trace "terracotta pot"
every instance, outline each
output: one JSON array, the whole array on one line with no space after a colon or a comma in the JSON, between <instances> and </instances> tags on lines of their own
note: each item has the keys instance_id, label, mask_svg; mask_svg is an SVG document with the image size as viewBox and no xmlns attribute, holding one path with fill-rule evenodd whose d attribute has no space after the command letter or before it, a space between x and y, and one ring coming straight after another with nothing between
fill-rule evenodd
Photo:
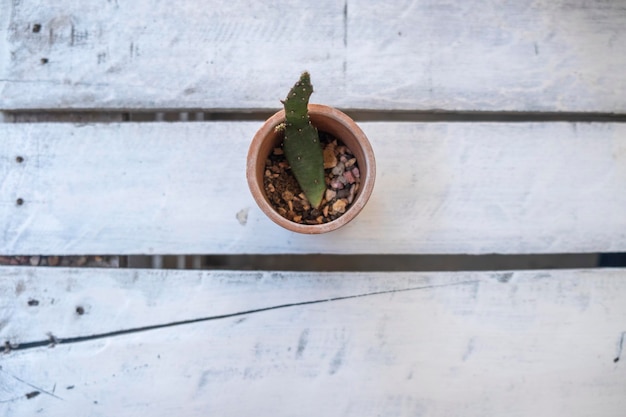
<instances>
[{"instance_id":1,"label":"terracotta pot","mask_svg":"<svg viewBox=\"0 0 626 417\"><path fill-rule=\"evenodd\" d=\"M293 222L281 216L274 208L265 194L263 182L266 160L275 147L280 145L281 137L273 128L285 120L284 110L279 111L267 120L254 136L247 157L247 181L252 194L256 202L263 212L273 221L288 230L306 234L316 234L329 232L346 224L356 217L366 204L373 190L375 178L375 160L371 146L366 136L353 120L342 112L334 108L316 104L309 104L308 109L312 124L319 130L330 134L343 142L352 152L356 157L361 177L360 187L352 203L343 215L333 221L318 225L306 225Z\"/></svg>"}]
</instances>

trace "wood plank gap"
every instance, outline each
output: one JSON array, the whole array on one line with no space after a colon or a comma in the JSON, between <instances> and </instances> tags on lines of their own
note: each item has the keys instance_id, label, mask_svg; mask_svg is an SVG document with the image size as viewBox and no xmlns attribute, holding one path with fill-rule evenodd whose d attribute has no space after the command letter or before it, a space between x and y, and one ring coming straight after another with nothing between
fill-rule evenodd
<instances>
[{"instance_id":1,"label":"wood plank gap","mask_svg":"<svg viewBox=\"0 0 626 417\"><path fill-rule=\"evenodd\" d=\"M626 122L626 114L620 113L553 112L454 112L434 110L426 111L340 109L358 122L487 122L500 123L559 122L585 123L600 122L609 122L622 123ZM194 114L195 117L181 117L181 110L171 109L160 109L156 111L130 111L126 110L118 112L80 111L65 112L61 111L23 111L5 112L5 121L14 123L63 122L78 122L93 123L117 121L148 122L165 122L216 121L264 121L272 115L274 111L258 110L184 110L184 114Z\"/></svg>"},{"instance_id":2,"label":"wood plank gap","mask_svg":"<svg viewBox=\"0 0 626 417\"><path fill-rule=\"evenodd\" d=\"M626 254L618 254L574 253L575 254L487 255L408 255L404 254L334 255L319 254L307 255L266 255L258 254L236 255L196 255L192 257L201 259L200 264L193 268L185 269L199 269L263 271L268 270L313 272L421 272L490 271L555 269L571 269L601 267L626 267ZM132 269L148 267L147 256L129 256L128 266ZM162 268L167 269L181 269L178 260L178 255L164 255ZM607 263L608 256L612 261Z\"/></svg>"}]
</instances>

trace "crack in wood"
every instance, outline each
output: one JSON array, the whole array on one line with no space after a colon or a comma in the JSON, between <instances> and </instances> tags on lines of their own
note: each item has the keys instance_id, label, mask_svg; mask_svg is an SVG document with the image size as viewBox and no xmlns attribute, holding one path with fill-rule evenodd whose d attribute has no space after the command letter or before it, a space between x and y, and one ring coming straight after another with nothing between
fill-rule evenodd
<instances>
[{"instance_id":1,"label":"crack in wood","mask_svg":"<svg viewBox=\"0 0 626 417\"><path fill-rule=\"evenodd\" d=\"M50 396L55 398L59 400L63 400L64 399L56 395L52 392L50 392L41 388L22 379L17 376L10 373L5 370L0 366L0 372L1 372L26 385L35 390L37 390L26 394L26 399L30 399L42 393ZM7 401L15 401L13 400L4 400Z\"/></svg>"},{"instance_id":2,"label":"crack in wood","mask_svg":"<svg viewBox=\"0 0 626 417\"><path fill-rule=\"evenodd\" d=\"M289 303L225 314L194 319L173 322L115 331L86 336L80 336L60 339L55 337L56 345L64 345L91 341L106 338L173 327L244 316L277 310L333 302L342 301L360 298L383 295L424 290L466 285L478 284L480 280L469 280L454 283L431 285L398 289L378 291L360 294L334 297L325 299L320 299L293 303ZM12 351L19 351L45 347L50 347L50 339L24 343L22 343L17 347L12 349Z\"/></svg>"},{"instance_id":3,"label":"crack in wood","mask_svg":"<svg viewBox=\"0 0 626 417\"><path fill-rule=\"evenodd\" d=\"M0 404L5 403L13 402L19 400L23 399L25 397L22 395L19 396L3 400L0 400Z\"/></svg>"}]
</instances>

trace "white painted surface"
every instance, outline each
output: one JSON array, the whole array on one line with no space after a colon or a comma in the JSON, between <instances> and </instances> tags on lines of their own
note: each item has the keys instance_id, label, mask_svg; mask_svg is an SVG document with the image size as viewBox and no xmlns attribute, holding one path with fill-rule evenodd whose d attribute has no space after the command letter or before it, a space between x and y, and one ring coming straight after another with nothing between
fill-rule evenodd
<instances>
[{"instance_id":1,"label":"white painted surface","mask_svg":"<svg viewBox=\"0 0 626 417\"><path fill-rule=\"evenodd\" d=\"M14 351L2 357L0 376L0 415L93 416L247 415L266 416L415 416L589 416L622 417L626 406L625 346L619 344L626 333L626 271L622 269L463 273L355 274L289 274L225 272L137 271L119 270L74 272L56 269L1 268L2 282L24 280L24 290L18 297L23 305L29 292L45 290L59 302L79 296L92 297L93 303L87 314L77 317L70 301L64 318L47 302L36 307L16 306L31 313L8 315L5 303L5 327L17 323L27 334L33 329L43 333L91 322L94 335L103 329L102 317L134 324L160 322L163 317L208 317L266 307L284 307L189 324L72 343ZM25 394L40 391L39 395L28 400ZM355 297L323 301L340 295ZM115 288L119 293L110 293L102 288Z\"/></svg>"},{"instance_id":2,"label":"white painted surface","mask_svg":"<svg viewBox=\"0 0 626 417\"><path fill-rule=\"evenodd\" d=\"M247 145L260 123L36 124L46 110L273 109L302 69L312 71L316 92L313 101L351 109L398 110L626 112L626 13L620 2L574 0L502 2L421 1L384 3L362 0L300 4L235 0L216 8L186 0L172 4L150 0L101 2L0 0L0 109L44 109L43 113L20 115L22 124L0 124L0 254L387 253L517 253L605 252L626 251L626 127L622 124L362 123L377 154L379 176L373 198L357 221L327 236L300 236L285 232L263 217L250 196L243 175ZM626 269L451 273L309 273L112 270L4 267L0 269L0 341L22 346L0 358L0 416L28 415L153 416L177 415L336 416L623 416L626 409ZM51 335L63 343L44 348Z\"/></svg>"},{"instance_id":3,"label":"white painted surface","mask_svg":"<svg viewBox=\"0 0 626 417\"><path fill-rule=\"evenodd\" d=\"M0 0L4 18L0 31L0 61L8 64L0 74L1 109L144 109L148 108L275 109L298 75L307 68L312 74L316 92L313 101L344 108L480 111L535 111L626 112L626 12L621 1L590 0L454 1L399 1L384 3L368 0L299 2L237 0L204 7L192 0L178 1L175 5L154 0L92 2L62 1L53 2ZM34 23L42 24L40 32L33 33Z\"/></svg>"},{"instance_id":4,"label":"white painted surface","mask_svg":"<svg viewBox=\"0 0 626 417\"><path fill-rule=\"evenodd\" d=\"M485 274L452 275L396 273L392 274L370 273L320 273L203 271L189 271L153 269L120 270L75 268L28 268L4 267L0 270L0 322L5 324L0 328L0 341L8 341L15 346L48 339L48 332L61 340L186 321L207 317L220 316L281 305L352 296L359 293L371 293L434 285L433 278L439 276L436 286L474 280ZM75 313L79 305L85 311L82 316Z\"/></svg>"},{"instance_id":5,"label":"white painted surface","mask_svg":"<svg viewBox=\"0 0 626 417\"><path fill-rule=\"evenodd\" d=\"M260 122L205 122L199 123L142 123L78 125L60 124L0 124L0 137L4 138L0 159L0 254L75 254L96 253L133 254L256 253L456 253L460 254L517 253L617 252L626 250L626 126L622 124L516 123L361 123L376 153L378 175L374 193L361 215L343 229L321 236L304 236L286 232L267 219L254 204L245 181L245 158L249 143ZM247 222L238 221L240 211L247 212ZM16 154L24 157L24 163L15 163ZM18 198L25 199L22 207L15 204Z\"/></svg>"}]
</instances>

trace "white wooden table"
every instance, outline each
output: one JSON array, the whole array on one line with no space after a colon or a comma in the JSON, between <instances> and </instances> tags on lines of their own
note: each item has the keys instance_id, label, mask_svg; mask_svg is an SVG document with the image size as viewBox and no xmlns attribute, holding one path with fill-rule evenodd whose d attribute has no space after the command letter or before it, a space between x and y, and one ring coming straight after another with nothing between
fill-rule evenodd
<instances>
[{"instance_id":1,"label":"white wooden table","mask_svg":"<svg viewBox=\"0 0 626 417\"><path fill-rule=\"evenodd\" d=\"M626 15L623 0L447 1L382 2L367 0L296 2L237 0L204 4L189 0L172 3L153 0L82 2L74 1L0 0L0 150L0 255L401 254L411 255L582 254L626 251ZM626 270L622 268L416 272L307 272L15 267L0 267L0 342L14 348L0 356L0 416L184 416L626 416ZM355 116L375 149L378 172L375 192L360 217L341 230L323 236L300 236L280 229L260 213L245 185L245 154L262 115L271 114L301 71L310 70L316 91L312 101L336 106ZM184 113L178 122L166 122L168 112Z\"/></svg>"}]
</instances>

